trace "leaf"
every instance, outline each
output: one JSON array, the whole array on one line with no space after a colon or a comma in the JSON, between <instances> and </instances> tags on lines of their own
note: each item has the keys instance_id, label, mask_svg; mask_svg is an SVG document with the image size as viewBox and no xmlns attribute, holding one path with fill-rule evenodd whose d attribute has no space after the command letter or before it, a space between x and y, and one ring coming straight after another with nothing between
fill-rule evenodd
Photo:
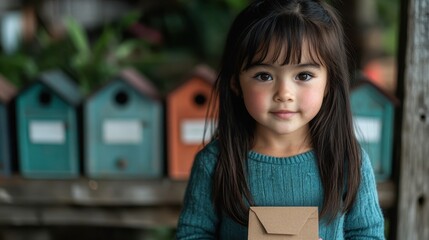
<instances>
[{"instance_id":1,"label":"leaf","mask_svg":"<svg viewBox=\"0 0 429 240\"><path fill-rule=\"evenodd\" d=\"M143 44L142 41L136 40L130 40L122 42L118 45L114 54L115 58L120 61L128 57L135 51L141 47L142 47Z\"/></svg>"},{"instance_id":2,"label":"leaf","mask_svg":"<svg viewBox=\"0 0 429 240\"><path fill-rule=\"evenodd\" d=\"M66 18L65 21L69 36L72 42L72 43L77 50L79 55L86 56L90 57L90 51L89 42L86 34L83 28L72 18Z\"/></svg>"},{"instance_id":3,"label":"leaf","mask_svg":"<svg viewBox=\"0 0 429 240\"><path fill-rule=\"evenodd\" d=\"M18 87L22 87L26 82L30 78L34 77L38 73L38 68L35 60L27 55L21 54L15 54L13 55L0 55L0 72L8 79L12 82Z\"/></svg>"},{"instance_id":4,"label":"leaf","mask_svg":"<svg viewBox=\"0 0 429 240\"><path fill-rule=\"evenodd\" d=\"M101 35L94 44L93 57L94 59L98 59L104 57L107 53L109 50L110 46L114 41L116 37L115 31L110 27L105 27Z\"/></svg>"}]
</instances>

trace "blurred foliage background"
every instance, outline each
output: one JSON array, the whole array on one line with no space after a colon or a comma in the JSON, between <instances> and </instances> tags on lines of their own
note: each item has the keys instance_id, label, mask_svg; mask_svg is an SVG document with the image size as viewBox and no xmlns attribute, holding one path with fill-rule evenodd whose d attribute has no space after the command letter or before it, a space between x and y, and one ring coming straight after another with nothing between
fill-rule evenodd
<instances>
[{"instance_id":1,"label":"blurred foliage background","mask_svg":"<svg viewBox=\"0 0 429 240\"><path fill-rule=\"evenodd\" d=\"M139 1L57 0L45 0L43 1L10 1L15 3L12 8L7 6L1 9L1 34L9 36L9 44L2 38L0 57L0 73L12 82L19 88L31 81L41 71L54 68L61 68L76 79L84 92L89 93L112 77L125 67L134 67L150 78L164 95L179 82L194 65L204 63L216 69L218 65L227 31L235 15L248 4L249 0L157 0ZM363 6L363 13L357 12L353 25L360 26L356 31L370 35L375 28L378 39L367 37L368 42L375 41L380 53L395 56L397 45L399 0L363 0L354 2ZM21 16L21 30L8 30L6 22L10 24L12 18ZM14 39L19 43L10 48L10 39ZM373 49L366 49L368 53L373 53ZM111 12L110 17L106 17L106 12ZM344 2L340 7L349 5ZM365 65L365 61L359 65ZM369 17L368 12L372 13Z\"/></svg>"},{"instance_id":2,"label":"blurred foliage background","mask_svg":"<svg viewBox=\"0 0 429 240\"><path fill-rule=\"evenodd\" d=\"M220 57L226 32L234 16L247 4L247 0L182 0L178 1L167 1L140 9L131 9L120 17L95 28L87 29L79 23L78 19L66 15L55 24L64 24L62 31L60 26L49 26L38 14L39 5L30 5L31 9L35 15L34 34L26 39L19 39L19 44L16 49L10 50L3 48L0 54L0 73L14 83L17 87L21 87L29 82L42 71L54 68L60 68L67 72L77 81L85 93L89 93L112 77L125 67L134 67L146 75L153 81L160 91L164 93L174 86L195 64L202 63L215 67Z\"/></svg>"}]
</instances>

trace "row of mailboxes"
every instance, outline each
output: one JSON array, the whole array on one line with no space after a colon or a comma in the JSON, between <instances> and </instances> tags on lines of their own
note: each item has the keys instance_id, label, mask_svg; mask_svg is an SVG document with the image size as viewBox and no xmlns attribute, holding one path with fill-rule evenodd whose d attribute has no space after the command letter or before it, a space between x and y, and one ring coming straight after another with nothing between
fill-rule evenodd
<instances>
[{"instance_id":1,"label":"row of mailboxes","mask_svg":"<svg viewBox=\"0 0 429 240\"><path fill-rule=\"evenodd\" d=\"M83 97L78 88L68 76L60 71L53 71L42 74L31 84L22 90L15 98L17 149L21 175L31 178L71 178L79 176L82 167L86 176L96 178L162 177L165 166L170 178L177 179L186 179L189 175L195 154L201 148L205 128L207 131L206 138L210 137L211 129L216 123L215 117L209 115L209 121L205 121L208 107L210 101L212 86L215 77L212 70L201 66L167 96L164 103L154 87L139 73L130 69L126 70L86 98ZM369 153L378 180L387 180L391 173L394 104L398 101L367 80L358 85L352 89L351 102L356 134L362 146ZM7 113L8 104L16 92L9 84L0 79L0 124L1 128L0 143L0 175L7 175L10 170L10 136Z\"/></svg>"},{"instance_id":2,"label":"row of mailboxes","mask_svg":"<svg viewBox=\"0 0 429 240\"><path fill-rule=\"evenodd\" d=\"M204 122L215 76L209 68L202 66L196 68L185 82L171 92L165 111L163 101L153 86L137 71L130 69L126 70L86 98L82 96L77 85L67 75L60 71L51 71L42 74L29 85L21 90L15 98L17 148L19 163L19 170L22 175L29 178L73 178L79 176L82 168L85 175L92 178L147 178L162 177L166 166L169 176L175 179L187 179L194 156L201 146L204 129ZM3 131L9 129L1 120L2 165L10 162L10 157L3 156L9 147L2 143L10 137ZM170 119L164 128L165 114ZM165 148L165 135L170 140ZM6 118L6 113L2 112L0 116ZM167 166L163 162L167 158Z\"/></svg>"}]
</instances>

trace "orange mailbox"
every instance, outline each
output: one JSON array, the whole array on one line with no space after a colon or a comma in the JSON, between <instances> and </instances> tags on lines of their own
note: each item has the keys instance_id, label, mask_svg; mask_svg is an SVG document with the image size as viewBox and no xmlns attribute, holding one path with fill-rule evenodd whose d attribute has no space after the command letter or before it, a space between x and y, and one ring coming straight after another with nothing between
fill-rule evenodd
<instances>
[{"instance_id":1,"label":"orange mailbox","mask_svg":"<svg viewBox=\"0 0 429 240\"><path fill-rule=\"evenodd\" d=\"M209 121L205 121L211 97L213 85L216 78L214 71L206 66L201 65L196 67L195 69L186 80L186 81L169 93L166 99L167 130L168 168L168 173L170 178L178 180L186 180L189 176L195 155L202 147L203 138L208 141L211 136L212 130L216 123L214 115L208 117ZM215 106L217 107L217 103L212 102Z\"/></svg>"}]
</instances>

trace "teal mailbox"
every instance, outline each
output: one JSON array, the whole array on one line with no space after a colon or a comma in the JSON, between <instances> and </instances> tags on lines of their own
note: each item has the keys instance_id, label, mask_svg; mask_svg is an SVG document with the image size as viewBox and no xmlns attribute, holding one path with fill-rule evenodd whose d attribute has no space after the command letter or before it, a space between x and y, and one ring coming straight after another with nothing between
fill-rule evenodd
<instances>
[{"instance_id":1,"label":"teal mailbox","mask_svg":"<svg viewBox=\"0 0 429 240\"><path fill-rule=\"evenodd\" d=\"M60 71L49 71L40 75L29 85L22 90L17 96L16 101L17 134L18 142L18 153L21 173L24 177L33 178L71 178L79 176L78 116L78 112L77 108L82 101L83 97L76 84L67 75Z\"/></svg>"},{"instance_id":2,"label":"teal mailbox","mask_svg":"<svg viewBox=\"0 0 429 240\"><path fill-rule=\"evenodd\" d=\"M363 79L354 86L351 91L351 105L356 135L361 145L368 154L371 160L377 181L383 181L389 179L391 175L392 163L392 150L394 122L394 109L396 104L398 104L398 100L368 80Z\"/></svg>"},{"instance_id":3,"label":"teal mailbox","mask_svg":"<svg viewBox=\"0 0 429 240\"><path fill-rule=\"evenodd\" d=\"M7 80L0 76L0 176L9 176L11 169L11 143L12 135L10 123L10 105L11 101L16 94L16 90L14 86L7 81Z\"/></svg>"},{"instance_id":4,"label":"teal mailbox","mask_svg":"<svg viewBox=\"0 0 429 240\"><path fill-rule=\"evenodd\" d=\"M155 89L148 80L135 70L127 69L90 96L84 103L84 123L85 149L84 153L85 171L88 176L94 178L154 178L161 177L163 173L163 131L162 104Z\"/></svg>"}]
</instances>

